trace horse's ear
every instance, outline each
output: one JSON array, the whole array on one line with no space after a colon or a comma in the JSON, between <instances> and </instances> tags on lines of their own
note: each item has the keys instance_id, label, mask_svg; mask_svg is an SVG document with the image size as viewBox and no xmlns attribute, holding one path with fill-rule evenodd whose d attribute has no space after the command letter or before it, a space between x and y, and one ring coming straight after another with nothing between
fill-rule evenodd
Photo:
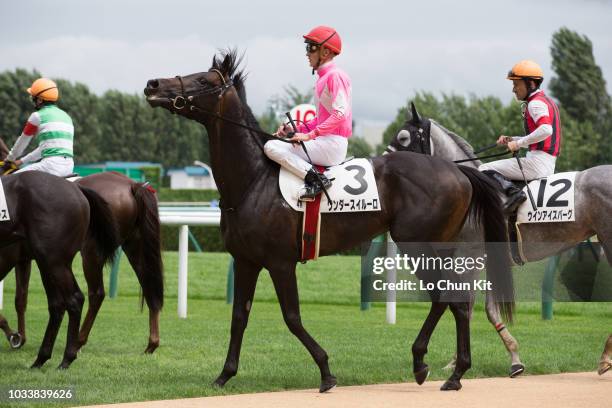
<instances>
[{"instance_id":1,"label":"horse's ear","mask_svg":"<svg viewBox=\"0 0 612 408\"><path fill-rule=\"evenodd\" d=\"M221 72L224 74L228 74L230 71L232 62L232 58L230 53L229 53L227 54L226 54L223 61L221 65Z\"/></svg>"},{"instance_id":2,"label":"horse's ear","mask_svg":"<svg viewBox=\"0 0 612 408\"><path fill-rule=\"evenodd\" d=\"M421 122L421 119L419 115L415 106L414 102L411 102L411 110L412 116L410 120L413 124L417 124Z\"/></svg>"}]
</instances>

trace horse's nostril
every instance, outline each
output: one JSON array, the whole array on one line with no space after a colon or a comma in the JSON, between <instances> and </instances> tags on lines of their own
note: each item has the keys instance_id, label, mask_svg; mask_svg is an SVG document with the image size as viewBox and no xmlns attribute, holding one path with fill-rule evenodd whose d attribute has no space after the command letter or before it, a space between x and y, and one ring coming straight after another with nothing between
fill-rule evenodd
<instances>
[{"instance_id":1,"label":"horse's nostril","mask_svg":"<svg viewBox=\"0 0 612 408\"><path fill-rule=\"evenodd\" d=\"M155 89L159 87L159 81L156 79L152 80L149 80L147 83L147 87L150 88Z\"/></svg>"}]
</instances>

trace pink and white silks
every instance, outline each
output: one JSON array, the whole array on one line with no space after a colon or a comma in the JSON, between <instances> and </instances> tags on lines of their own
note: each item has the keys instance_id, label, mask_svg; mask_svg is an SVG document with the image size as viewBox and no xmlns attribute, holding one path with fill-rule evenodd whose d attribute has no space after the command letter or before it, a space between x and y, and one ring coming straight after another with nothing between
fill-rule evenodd
<instances>
[{"instance_id":1,"label":"pink and white silks","mask_svg":"<svg viewBox=\"0 0 612 408\"><path fill-rule=\"evenodd\" d=\"M315 103L317 111L316 117L310 121L297 126L299 132L308 134L312 140L304 142L314 165L331 166L340 164L346 157L348 139L352 133L351 90L351 82L347 74L336 66L333 62L329 61L317 69L318 78L315 87ZM276 140L266 142L264 150L267 156L300 178L304 178L307 172L313 166L307 161L307 157L300 144L291 144Z\"/></svg>"}]
</instances>

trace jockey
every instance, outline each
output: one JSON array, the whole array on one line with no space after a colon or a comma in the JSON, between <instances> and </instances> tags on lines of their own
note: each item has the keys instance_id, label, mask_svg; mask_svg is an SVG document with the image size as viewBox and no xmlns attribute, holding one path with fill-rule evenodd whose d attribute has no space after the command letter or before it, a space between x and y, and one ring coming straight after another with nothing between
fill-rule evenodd
<instances>
[{"instance_id":1,"label":"jockey","mask_svg":"<svg viewBox=\"0 0 612 408\"><path fill-rule=\"evenodd\" d=\"M304 36L309 64L318 75L315 89L316 117L309 122L297 124L297 132L290 140L295 143L288 143L278 140L267 141L264 149L267 156L294 174L305 180L305 192L299 198L303 201L312 201L324 189L331 187L331 181L323 174L319 174L313 165L332 166L342 163L346 157L348 140L352 132L351 93L351 81L347 74L336 66L333 59L341 53L341 40L339 35L332 27L318 26ZM275 135L286 136L292 129L287 125L281 125ZM312 165L307 161L308 157L298 142L304 143L312 161Z\"/></svg>"},{"instance_id":2,"label":"jockey","mask_svg":"<svg viewBox=\"0 0 612 408\"><path fill-rule=\"evenodd\" d=\"M501 145L507 145L508 149L515 152L522 148L528 149L526 157L521 159L521 164L527 181L548 176L554 173L556 160L560 152L562 135L560 117L558 107L540 88L543 78L543 72L539 65L533 61L525 60L514 65L506 78L513 81L513 92L518 100L523 102L523 111L525 136L499 136L497 143ZM522 174L516 158L495 161L481 165L478 169L488 174L498 181L508 197L504 209L506 213L513 213L523 201L527 198L524 192L513 184L510 180L522 180Z\"/></svg>"},{"instance_id":3,"label":"jockey","mask_svg":"<svg viewBox=\"0 0 612 408\"><path fill-rule=\"evenodd\" d=\"M59 92L55 82L46 78L38 78L27 91L31 96L36 109L29 117L22 133L18 138L9 153L2 168L2 174L6 174L7 170L18 168L23 164L34 163L16 171L18 172L37 170L63 177L72 174L74 165L73 158L73 142L74 128L70 116L64 111L57 107L56 103L59 98ZM18 159L34 137L38 139L38 147L28 154Z\"/></svg>"}]
</instances>

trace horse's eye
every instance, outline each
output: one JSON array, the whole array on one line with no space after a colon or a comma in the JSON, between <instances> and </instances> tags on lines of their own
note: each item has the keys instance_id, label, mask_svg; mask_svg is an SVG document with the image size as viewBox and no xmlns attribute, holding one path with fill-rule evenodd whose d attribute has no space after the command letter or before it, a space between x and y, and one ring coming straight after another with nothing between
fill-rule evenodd
<instances>
[{"instance_id":1,"label":"horse's eye","mask_svg":"<svg viewBox=\"0 0 612 408\"><path fill-rule=\"evenodd\" d=\"M207 80L203 77L201 78L199 78L198 81L201 85L206 85L208 84Z\"/></svg>"}]
</instances>

